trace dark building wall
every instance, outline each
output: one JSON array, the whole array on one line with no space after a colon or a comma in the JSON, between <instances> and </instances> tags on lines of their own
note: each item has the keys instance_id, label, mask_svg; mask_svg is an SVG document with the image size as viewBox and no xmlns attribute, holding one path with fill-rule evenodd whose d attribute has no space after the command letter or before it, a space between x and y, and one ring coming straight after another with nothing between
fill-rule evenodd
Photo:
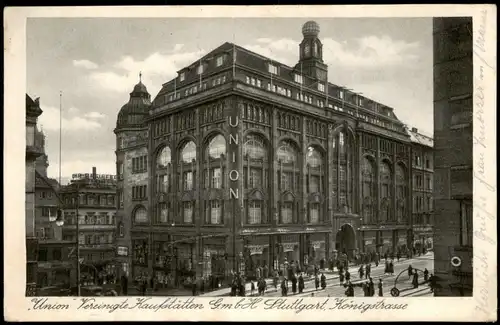
<instances>
[{"instance_id":1,"label":"dark building wall","mask_svg":"<svg viewBox=\"0 0 500 325\"><path fill-rule=\"evenodd\" d=\"M473 194L472 179L472 125L473 110L472 105L473 81L472 48L472 18L434 18L434 142L435 146L434 161L434 201L435 229L434 234L435 272L438 277L440 289L435 292L436 296L449 296L472 295L472 198ZM454 256L460 257L462 261L460 266L453 266L451 261Z\"/></svg>"}]
</instances>

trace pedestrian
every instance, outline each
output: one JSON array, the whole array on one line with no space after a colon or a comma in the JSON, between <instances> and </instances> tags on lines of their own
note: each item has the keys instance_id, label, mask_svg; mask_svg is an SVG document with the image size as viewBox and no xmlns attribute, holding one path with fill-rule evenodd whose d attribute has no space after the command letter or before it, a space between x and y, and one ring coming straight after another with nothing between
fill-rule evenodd
<instances>
[{"instance_id":1,"label":"pedestrian","mask_svg":"<svg viewBox=\"0 0 500 325\"><path fill-rule=\"evenodd\" d=\"M273 284L274 286L276 291L277 291L278 281L279 280L278 276L278 272L275 270L274 276L273 279Z\"/></svg>"},{"instance_id":2,"label":"pedestrian","mask_svg":"<svg viewBox=\"0 0 500 325\"><path fill-rule=\"evenodd\" d=\"M347 291L346 289L345 293L347 297L354 297L354 290L353 286L351 282L350 281L347 285Z\"/></svg>"},{"instance_id":3,"label":"pedestrian","mask_svg":"<svg viewBox=\"0 0 500 325\"><path fill-rule=\"evenodd\" d=\"M363 278L364 274L364 270L363 265L361 265L358 271L360 278L361 279Z\"/></svg>"},{"instance_id":4,"label":"pedestrian","mask_svg":"<svg viewBox=\"0 0 500 325\"><path fill-rule=\"evenodd\" d=\"M281 287L282 295L283 297L287 296L287 292L286 281L284 277L281 283Z\"/></svg>"},{"instance_id":5,"label":"pedestrian","mask_svg":"<svg viewBox=\"0 0 500 325\"><path fill-rule=\"evenodd\" d=\"M342 285L344 281L344 275L345 274L341 273L339 275L340 284Z\"/></svg>"},{"instance_id":6,"label":"pedestrian","mask_svg":"<svg viewBox=\"0 0 500 325\"><path fill-rule=\"evenodd\" d=\"M367 297L369 296L369 285L367 281L362 284L362 288L364 293L364 296Z\"/></svg>"},{"instance_id":7,"label":"pedestrian","mask_svg":"<svg viewBox=\"0 0 500 325\"><path fill-rule=\"evenodd\" d=\"M409 265L408 268L408 275L410 279L413 273L413 269L411 265Z\"/></svg>"},{"instance_id":8,"label":"pedestrian","mask_svg":"<svg viewBox=\"0 0 500 325\"><path fill-rule=\"evenodd\" d=\"M128 278L126 274L123 274L121 278L121 282L122 294L126 296L128 295Z\"/></svg>"},{"instance_id":9,"label":"pedestrian","mask_svg":"<svg viewBox=\"0 0 500 325\"><path fill-rule=\"evenodd\" d=\"M397 256L397 261L399 262L400 261L400 257L401 257L400 251L398 251Z\"/></svg>"},{"instance_id":10,"label":"pedestrian","mask_svg":"<svg viewBox=\"0 0 500 325\"><path fill-rule=\"evenodd\" d=\"M418 288L419 283L418 282L418 274L416 270L415 270L413 274L413 279L412 283L414 288Z\"/></svg>"},{"instance_id":11,"label":"pedestrian","mask_svg":"<svg viewBox=\"0 0 500 325\"><path fill-rule=\"evenodd\" d=\"M302 272L299 276L298 281L298 286L299 294L303 292L304 288L304 280L302 274Z\"/></svg>"},{"instance_id":12,"label":"pedestrian","mask_svg":"<svg viewBox=\"0 0 500 325\"><path fill-rule=\"evenodd\" d=\"M392 259L389 263L389 274L393 275L394 273L394 265Z\"/></svg>"},{"instance_id":13,"label":"pedestrian","mask_svg":"<svg viewBox=\"0 0 500 325\"><path fill-rule=\"evenodd\" d=\"M345 276L345 280L348 282L350 282L350 274L348 270L346 268Z\"/></svg>"},{"instance_id":14,"label":"pedestrian","mask_svg":"<svg viewBox=\"0 0 500 325\"><path fill-rule=\"evenodd\" d=\"M324 291L326 288L326 278L324 274L322 272L321 275L321 286Z\"/></svg>"},{"instance_id":15,"label":"pedestrian","mask_svg":"<svg viewBox=\"0 0 500 325\"><path fill-rule=\"evenodd\" d=\"M383 282L381 278L379 278L378 289L378 296L382 297L383 295Z\"/></svg>"},{"instance_id":16,"label":"pedestrian","mask_svg":"<svg viewBox=\"0 0 500 325\"><path fill-rule=\"evenodd\" d=\"M429 278L429 272L426 267L424 270L424 281L427 282L428 282Z\"/></svg>"},{"instance_id":17,"label":"pedestrian","mask_svg":"<svg viewBox=\"0 0 500 325\"><path fill-rule=\"evenodd\" d=\"M375 289L373 280L370 276L368 285L369 287L369 296L373 297L375 294Z\"/></svg>"},{"instance_id":18,"label":"pedestrian","mask_svg":"<svg viewBox=\"0 0 500 325\"><path fill-rule=\"evenodd\" d=\"M255 289L255 285L253 281L251 281L251 296L255 295L254 294Z\"/></svg>"},{"instance_id":19,"label":"pedestrian","mask_svg":"<svg viewBox=\"0 0 500 325\"><path fill-rule=\"evenodd\" d=\"M320 285L320 281L318 276L316 273L315 278L315 287L317 291Z\"/></svg>"},{"instance_id":20,"label":"pedestrian","mask_svg":"<svg viewBox=\"0 0 500 325\"><path fill-rule=\"evenodd\" d=\"M430 291L433 292L434 292L434 291L436 287L436 277L432 274L431 273L429 279L429 283Z\"/></svg>"},{"instance_id":21,"label":"pedestrian","mask_svg":"<svg viewBox=\"0 0 500 325\"><path fill-rule=\"evenodd\" d=\"M375 259L375 266L378 267L379 263L378 259L377 258L376 256Z\"/></svg>"},{"instance_id":22,"label":"pedestrian","mask_svg":"<svg viewBox=\"0 0 500 325\"><path fill-rule=\"evenodd\" d=\"M195 279L192 282L192 295L195 296L197 295L197 285Z\"/></svg>"},{"instance_id":23,"label":"pedestrian","mask_svg":"<svg viewBox=\"0 0 500 325\"><path fill-rule=\"evenodd\" d=\"M297 290L297 278L295 274L293 274L291 279L292 285L292 293L295 294L296 294Z\"/></svg>"},{"instance_id":24,"label":"pedestrian","mask_svg":"<svg viewBox=\"0 0 500 325\"><path fill-rule=\"evenodd\" d=\"M371 272L371 264L367 264L366 267L366 278L370 278Z\"/></svg>"}]
</instances>

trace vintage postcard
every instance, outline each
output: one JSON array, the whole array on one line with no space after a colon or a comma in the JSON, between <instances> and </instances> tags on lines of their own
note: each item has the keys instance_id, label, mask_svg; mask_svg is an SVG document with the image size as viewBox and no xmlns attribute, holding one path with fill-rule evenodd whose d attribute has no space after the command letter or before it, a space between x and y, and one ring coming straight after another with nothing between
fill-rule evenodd
<instances>
[{"instance_id":1,"label":"vintage postcard","mask_svg":"<svg viewBox=\"0 0 500 325\"><path fill-rule=\"evenodd\" d=\"M9 321L181 320L200 321L248 320L309 321L493 321L497 320L496 199L496 7L492 5L442 5L350 6L50 7L8 8L4 11L5 97L4 313Z\"/></svg>"}]
</instances>

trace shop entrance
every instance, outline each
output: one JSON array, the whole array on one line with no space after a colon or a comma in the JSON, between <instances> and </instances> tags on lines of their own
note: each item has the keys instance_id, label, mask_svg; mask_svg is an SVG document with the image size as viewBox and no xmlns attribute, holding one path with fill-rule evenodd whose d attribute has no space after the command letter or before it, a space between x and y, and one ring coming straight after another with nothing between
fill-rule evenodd
<instances>
[{"instance_id":1,"label":"shop entrance","mask_svg":"<svg viewBox=\"0 0 500 325\"><path fill-rule=\"evenodd\" d=\"M355 233L353 227L349 224L343 224L336 235L336 250L342 254L347 254L351 260L354 256L355 250L356 250L356 246Z\"/></svg>"}]
</instances>

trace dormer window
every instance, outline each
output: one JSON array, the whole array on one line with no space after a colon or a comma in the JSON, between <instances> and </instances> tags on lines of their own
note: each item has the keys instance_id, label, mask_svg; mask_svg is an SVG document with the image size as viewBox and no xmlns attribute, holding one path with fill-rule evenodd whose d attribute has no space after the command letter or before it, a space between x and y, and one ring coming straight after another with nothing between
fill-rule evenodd
<instances>
[{"instance_id":1,"label":"dormer window","mask_svg":"<svg viewBox=\"0 0 500 325\"><path fill-rule=\"evenodd\" d=\"M363 104L363 98L359 98L359 106L361 106L362 108Z\"/></svg>"},{"instance_id":2,"label":"dormer window","mask_svg":"<svg viewBox=\"0 0 500 325\"><path fill-rule=\"evenodd\" d=\"M223 56L219 56L218 58L217 56L216 62L216 66L218 67L222 66L224 60Z\"/></svg>"},{"instance_id":3,"label":"dormer window","mask_svg":"<svg viewBox=\"0 0 500 325\"><path fill-rule=\"evenodd\" d=\"M299 74L295 74L294 77L294 81L300 84L304 83L303 82L303 78L302 75Z\"/></svg>"},{"instance_id":4,"label":"dormer window","mask_svg":"<svg viewBox=\"0 0 500 325\"><path fill-rule=\"evenodd\" d=\"M203 70L203 66L204 65L200 64L197 69L197 73L198 75L202 74L204 69Z\"/></svg>"},{"instance_id":5,"label":"dormer window","mask_svg":"<svg viewBox=\"0 0 500 325\"><path fill-rule=\"evenodd\" d=\"M341 89L339 92L339 97L340 99L344 99L344 93Z\"/></svg>"},{"instance_id":6,"label":"dormer window","mask_svg":"<svg viewBox=\"0 0 500 325\"><path fill-rule=\"evenodd\" d=\"M185 80L185 73L183 72L179 74L179 78L181 82Z\"/></svg>"},{"instance_id":7,"label":"dormer window","mask_svg":"<svg viewBox=\"0 0 500 325\"><path fill-rule=\"evenodd\" d=\"M321 83L318 83L318 90L322 92L326 91L325 90L325 85Z\"/></svg>"},{"instance_id":8,"label":"dormer window","mask_svg":"<svg viewBox=\"0 0 500 325\"><path fill-rule=\"evenodd\" d=\"M276 75L278 74L278 68L277 66L270 63L268 65L268 72L269 72Z\"/></svg>"}]
</instances>

